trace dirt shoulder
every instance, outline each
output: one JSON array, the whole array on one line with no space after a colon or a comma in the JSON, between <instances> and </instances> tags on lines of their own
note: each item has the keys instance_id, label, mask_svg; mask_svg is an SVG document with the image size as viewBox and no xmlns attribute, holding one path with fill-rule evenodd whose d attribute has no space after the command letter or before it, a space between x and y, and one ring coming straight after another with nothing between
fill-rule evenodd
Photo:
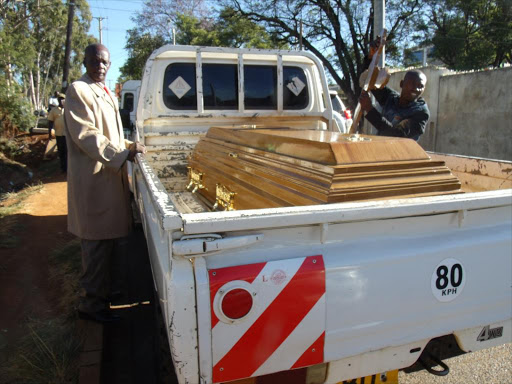
<instances>
[{"instance_id":1,"label":"dirt shoulder","mask_svg":"<svg viewBox=\"0 0 512 384\"><path fill-rule=\"evenodd\" d=\"M27 324L31 319L44 320L59 316L62 309L59 305L59 283L52 281L49 259L51 253L74 238L67 230L67 188L66 175L58 172L57 158L43 159L47 138L43 136L26 136L15 139L11 139L8 144L14 152L9 152L10 158L1 153L0 168L3 176L0 192L17 191L28 185L37 185L29 189L28 196L19 204L20 194L4 195L0 203L0 208L7 209L14 207L12 212L0 218L0 234L2 238L0 249L0 319L0 366L5 364L21 339L27 332Z\"/></svg>"},{"instance_id":2,"label":"dirt shoulder","mask_svg":"<svg viewBox=\"0 0 512 384\"><path fill-rule=\"evenodd\" d=\"M58 315L58 288L49 280L49 263L48 259L51 251L74 238L66 230L67 206L67 185L64 175L59 174L44 181L43 187L26 198L21 208L12 218L16 222L14 235L17 239L18 246L11 248L0 248L0 307L3 308L0 318L0 359L5 359L8 353L25 331L24 325L29 318L43 319Z\"/></svg>"}]
</instances>

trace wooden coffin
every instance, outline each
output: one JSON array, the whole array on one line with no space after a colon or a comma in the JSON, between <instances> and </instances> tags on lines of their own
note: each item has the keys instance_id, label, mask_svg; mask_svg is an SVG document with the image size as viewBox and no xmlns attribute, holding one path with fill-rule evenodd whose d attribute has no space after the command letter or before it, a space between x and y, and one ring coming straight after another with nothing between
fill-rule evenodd
<instances>
[{"instance_id":1,"label":"wooden coffin","mask_svg":"<svg viewBox=\"0 0 512 384\"><path fill-rule=\"evenodd\" d=\"M339 134L334 132L283 128L212 127L196 146L189 161L189 190L200 194L213 209L250 209L321 204L327 203L460 193L461 184L442 161L433 161L415 141L409 139L373 136Z\"/></svg>"}]
</instances>

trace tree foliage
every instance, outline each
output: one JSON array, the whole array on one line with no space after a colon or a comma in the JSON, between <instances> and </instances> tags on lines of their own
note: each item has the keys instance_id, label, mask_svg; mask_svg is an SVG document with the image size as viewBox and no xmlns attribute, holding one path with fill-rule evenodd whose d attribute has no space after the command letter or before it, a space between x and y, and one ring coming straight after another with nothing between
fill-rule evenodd
<instances>
[{"instance_id":1,"label":"tree foliage","mask_svg":"<svg viewBox=\"0 0 512 384\"><path fill-rule=\"evenodd\" d=\"M360 93L359 80L369 48L369 42L375 37L373 0L219 0L216 4L224 8L218 14L205 16L205 0L188 1L182 0L146 0L144 10L136 19L141 31L153 37L162 35L167 43L172 41L172 28L177 30L176 41L180 44L209 45L237 47L279 48L284 46L298 48L301 41L303 49L311 51L321 60L330 78L341 87L353 108L357 102L357 97ZM484 66L497 66L511 61L512 37L511 0L386 0L386 25L388 32L386 51L386 63L399 64L403 62L402 52L413 43L434 44L437 55L451 68L460 69L480 68Z\"/></svg>"},{"instance_id":2,"label":"tree foliage","mask_svg":"<svg viewBox=\"0 0 512 384\"><path fill-rule=\"evenodd\" d=\"M168 33L170 27L176 30L175 40L177 44L182 45L259 48L287 48L286 42L281 41L275 34L268 33L265 28L242 16L229 7L221 9L219 13L207 18L203 16L202 2L195 2L189 3L191 7L187 8L181 7L185 3L170 0L167 7L159 0L159 2L151 3L143 8L142 12L135 17L133 21L153 20L153 23L147 23L139 24L139 27L128 31L126 48L129 52L129 56L126 62L120 69L121 75L118 81L123 82L130 79L140 79L145 64L152 51L166 44L172 43L173 35ZM159 13L155 10L179 9L184 12L172 14L168 11Z\"/></svg>"},{"instance_id":3,"label":"tree foliage","mask_svg":"<svg viewBox=\"0 0 512 384\"><path fill-rule=\"evenodd\" d=\"M28 99L32 109L40 109L45 106L49 95L56 90L60 90L64 60L64 50L68 10L67 5L60 0L27 0L22 2L13 0L5 0L0 5L0 75L3 79L2 97L11 98L17 98L24 97ZM87 34L91 18L87 1L83 0L74 0L76 11L74 19L72 47L73 51L70 72L70 80L75 79L80 76L84 47L92 41ZM10 121L20 121L14 117L18 115L19 110L14 110L16 106L27 105L22 101L10 100L4 106L3 112L9 112L5 118L13 117ZM9 104L9 108L4 107Z\"/></svg>"},{"instance_id":4,"label":"tree foliage","mask_svg":"<svg viewBox=\"0 0 512 384\"><path fill-rule=\"evenodd\" d=\"M123 83L128 80L133 79L141 79L142 72L145 64L151 53L156 49L162 46L173 42L173 29L175 30L180 18L184 18L191 17L194 21L196 18L203 19L206 17L207 11L204 0L144 0L141 12L138 12L131 20L138 26L127 31L127 41L125 48L128 52L128 58L124 65L120 68L120 75L118 82ZM190 21L188 24L193 25Z\"/></svg>"},{"instance_id":5,"label":"tree foliage","mask_svg":"<svg viewBox=\"0 0 512 384\"><path fill-rule=\"evenodd\" d=\"M128 80L135 79L141 79L143 69L147 59L154 50L164 45L166 42L162 36L152 36L149 32L143 33L137 28L127 30L127 42L125 48L128 50L129 54L128 58L124 65L120 67L120 75L118 82L123 83Z\"/></svg>"},{"instance_id":6,"label":"tree foliage","mask_svg":"<svg viewBox=\"0 0 512 384\"><path fill-rule=\"evenodd\" d=\"M7 87L5 78L0 78L0 131L4 136L11 137L15 135L19 130L26 131L35 125L36 118L32 112L33 110L28 98L24 96L20 85L16 82L11 85L9 93L7 91Z\"/></svg>"},{"instance_id":7,"label":"tree foliage","mask_svg":"<svg viewBox=\"0 0 512 384\"><path fill-rule=\"evenodd\" d=\"M331 78L338 84L348 98L350 104L354 106L360 91L358 79L363 70L363 63L374 35L373 24L373 0L223 0L223 4L230 6L241 16L264 26L267 30L278 36L292 46L298 47L300 39L304 48L312 52L319 57ZM386 7L388 36L387 55L392 60L397 60L400 56L399 47L417 23L422 5L421 0L387 0Z\"/></svg>"},{"instance_id":8,"label":"tree foliage","mask_svg":"<svg viewBox=\"0 0 512 384\"><path fill-rule=\"evenodd\" d=\"M478 69L486 67L498 67L504 63L512 63L512 3L508 0L429 0L428 5L427 22L419 27L425 32L425 45L431 44L434 48L434 56L443 61L449 68L459 70Z\"/></svg>"},{"instance_id":9,"label":"tree foliage","mask_svg":"<svg viewBox=\"0 0 512 384\"><path fill-rule=\"evenodd\" d=\"M287 45L278 39L276 35L271 35L261 26L241 16L230 7L221 10L218 16L214 21L202 19L183 14L177 16L176 23L177 30L176 39L176 44L189 45L246 48L283 48Z\"/></svg>"}]
</instances>

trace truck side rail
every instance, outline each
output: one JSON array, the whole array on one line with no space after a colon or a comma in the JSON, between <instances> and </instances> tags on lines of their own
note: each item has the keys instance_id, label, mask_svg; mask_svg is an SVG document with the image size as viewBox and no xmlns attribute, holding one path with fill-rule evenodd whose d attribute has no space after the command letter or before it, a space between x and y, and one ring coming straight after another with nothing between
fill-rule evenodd
<instances>
[{"instance_id":1,"label":"truck side rail","mask_svg":"<svg viewBox=\"0 0 512 384\"><path fill-rule=\"evenodd\" d=\"M141 154L136 155L138 166L134 167L134 172L139 173L141 177L145 180L145 185L149 187L151 193L149 193L154 207L158 213L158 217L156 219L160 221L160 228L170 230L180 229L182 226L182 221L180 216L176 211L174 206L165 188L151 167ZM136 191L133 192L137 195Z\"/></svg>"},{"instance_id":2,"label":"truck side rail","mask_svg":"<svg viewBox=\"0 0 512 384\"><path fill-rule=\"evenodd\" d=\"M474 210L512 205L512 189L451 195L349 203L264 209L215 212L183 215L183 234L191 234L248 230L255 230L269 228L279 228L297 225L308 225L347 222L438 214L453 212L459 215L459 225L463 225L463 219L467 210Z\"/></svg>"}]
</instances>

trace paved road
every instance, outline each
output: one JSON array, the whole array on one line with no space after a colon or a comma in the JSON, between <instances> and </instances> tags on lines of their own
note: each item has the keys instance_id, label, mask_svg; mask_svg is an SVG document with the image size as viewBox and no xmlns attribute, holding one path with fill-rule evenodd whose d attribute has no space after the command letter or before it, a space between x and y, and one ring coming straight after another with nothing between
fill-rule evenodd
<instances>
[{"instance_id":1,"label":"paved road","mask_svg":"<svg viewBox=\"0 0 512 384\"><path fill-rule=\"evenodd\" d=\"M437 377L432 375L424 370L419 372L408 374L401 372L399 374L399 384L512 384L512 343L463 355L445 360L450 369L450 373L444 377Z\"/></svg>"}]
</instances>

